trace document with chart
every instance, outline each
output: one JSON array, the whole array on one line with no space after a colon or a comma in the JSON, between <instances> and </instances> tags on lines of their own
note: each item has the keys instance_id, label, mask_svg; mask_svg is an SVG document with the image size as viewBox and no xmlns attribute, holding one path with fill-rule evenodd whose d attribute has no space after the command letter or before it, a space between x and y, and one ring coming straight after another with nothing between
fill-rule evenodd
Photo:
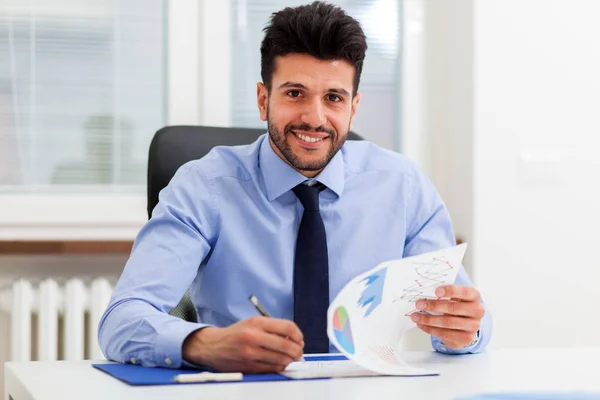
<instances>
[{"instance_id":1,"label":"document with chart","mask_svg":"<svg viewBox=\"0 0 600 400\"><path fill-rule=\"evenodd\" d=\"M369 271L354 278L343 288L333 301L328 310L328 336L337 349L347 357L348 361L292 363L283 374L292 378L360 376L384 375L411 376L434 375L438 373L409 365L401 359L400 344L402 337L407 331L416 327L410 318L411 314L417 311L415 302L420 299L437 299L434 292L437 287L453 284L457 276L467 245L462 244L450 248L406 258L384 262Z\"/></svg>"}]
</instances>

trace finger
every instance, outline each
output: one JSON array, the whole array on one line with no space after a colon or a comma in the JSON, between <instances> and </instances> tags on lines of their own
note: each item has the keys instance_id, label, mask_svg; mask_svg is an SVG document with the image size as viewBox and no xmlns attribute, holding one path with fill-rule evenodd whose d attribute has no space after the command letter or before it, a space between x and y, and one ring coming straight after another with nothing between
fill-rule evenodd
<instances>
[{"instance_id":1,"label":"finger","mask_svg":"<svg viewBox=\"0 0 600 400\"><path fill-rule=\"evenodd\" d=\"M281 372L286 369L284 365L279 365L257 361L240 361L238 362L225 364L224 366L215 368L221 372L241 372L246 374L269 373L277 372Z\"/></svg>"},{"instance_id":2,"label":"finger","mask_svg":"<svg viewBox=\"0 0 600 400\"><path fill-rule=\"evenodd\" d=\"M250 362L251 363L259 362L285 368L285 367L295 360L290 356L280 352L271 350L266 348L249 345L243 348L240 352L240 356L246 363Z\"/></svg>"},{"instance_id":3,"label":"finger","mask_svg":"<svg viewBox=\"0 0 600 400\"><path fill-rule=\"evenodd\" d=\"M475 332L480 328L480 324L479 320L471 318L451 316L452 315L427 315L418 313L414 313L410 316L412 321L421 325L452 330L458 330L471 332Z\"/></svg>"},{"instance_id":4,"label":"finger","mask_svg":"<svg viewBox=\"0 0 600 400\"><path fill-rule=\"evenodd\" d=\"M259 326L252 328L248 328L241 332L237 341L244 346L243 350L248 347L253 348L262 348L280 353L295 360L301 359L303 352L303 346L289 339L276 334L271 333L264 330Z\"/></svg>"},{"instance_id":5,"label":"finger","mask_svg":"<svg viewBox=\"0 0 600 400\"><path fill-rule=\"evenodd\" d=\"M460 302L448 300L419 300L416 304L416 308L421 311L437 312L450 315L469 317L480 319L484 316L485 310L481 304L477 302Z\"/></svg>"},{"instance_id":6,"label":"finger","mask_svg":"<svg viewBox=\"0 0 600 400\"><path fill-rule=\"evenodd\" d=\"M252 373L256 374L261 373L267 373L280 372L284 371L287 365L280 365L262 362L258 361L251 364L248 366L252 369L246 373Z\"/></svg>"},{"instance_id":7,"label":"finger","mask_svg":"<svg viewBox=\"0 0 600 400\"><path fill-rule=\"evenodd\" d=\"M278 335L263 331L256 334L256 344L264 349L280 353L289 357L293 360L298 360L302 358L303 352L303 346L287 338Z\"/></svg>"},{"instance_id":8,"label":"finger","mask_svg":"<svg viewBox=\"0 0 600 400\"><path fill-rule=\"evenodd\" d=\"M285 365L279 365L260 361L242 360L239 359L235 360L229 360L225 362L216 363L213 367L216 371L223 372L231 372L254 373L270 373L283 371L286 367Z\"/></svg>"},{"instance_id":9,"label":"finger","mask_svg":"<svg viewBox=\"0 0 600 400\"><path fill-rule=\"evenodd\" d=\"M263 361L258 361L252 364L252 369L253 369L251 373L256 374L261 374L273 372L283 372L287 366L287 364L285 365L280 365L262 362Z\"/></svg>"},{"instance_id":10,"label":"finger","mask_svg":"<svg viewBox=\"0 0 600 400\"><path fill-rule=\"evenodd\" d=\"M440 339L447 347L457 350L465 347L470 344L473 340L475 334L473 332L459 331L433 327L417 324L417 327L426 333L436 337Z\"/></svg>"},{"instance_id":11,"label":"finger","mask_svg":"<svg viewBox=\"0 0 600 400\"><path fill-rule=\"evenodd\" d=\"M480 301L480 294L477 290L469 286L451 285L437 288L435 292L436 296L440 298L449 298L457 300L466 301Z\"/></svg>"},{"instance_id":12,"label":"finger","mask_svg":"<svg viewBox=\"0 0 600 400\"><path fill-rule=\"evenodd\" d=\"M303 335L299 328L293 321L282 319L263 317L253 317L251 319L253 323L261 327L265 331L284 337L286 337L299 344L303 343Z\"/></svg>"}]
</instances>

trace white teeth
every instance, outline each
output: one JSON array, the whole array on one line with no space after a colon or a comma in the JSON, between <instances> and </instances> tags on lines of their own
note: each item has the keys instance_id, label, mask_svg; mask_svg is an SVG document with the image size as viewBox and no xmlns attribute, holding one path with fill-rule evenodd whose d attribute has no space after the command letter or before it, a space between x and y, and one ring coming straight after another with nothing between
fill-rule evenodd
<instances>
[{"instance_id":1,"label":"white teeth","mask_svg":"<svg viewBox=\"0 0 600 400\"><path fill-rule=\"evenodd\" d=\"M296 133L296 136L303 140L304 141L311 143L317 142L323 140L323 138L314 138L304 135Z\"/></svg>"}]
</instances>

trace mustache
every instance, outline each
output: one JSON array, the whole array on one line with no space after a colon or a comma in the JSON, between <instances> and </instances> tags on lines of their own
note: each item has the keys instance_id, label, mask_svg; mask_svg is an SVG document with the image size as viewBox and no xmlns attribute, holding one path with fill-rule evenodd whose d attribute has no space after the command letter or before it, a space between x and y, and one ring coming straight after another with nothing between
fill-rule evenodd
<instances>
[{"instance_id":1,"label":"mustache","mask_svg":"<svg viewBox=\"0 0 600 400\"><path fill-rule=\"evenodd\" d=\"M331 129L328 129L323 126L321 126L314 128L307 124L298 124L300 125L288 124L285 129L285 133L287 133L293 130L296 130L308 132L312 131L326 133L333 136L335 133L335 131Z\"/></svg>"}]
</instances>

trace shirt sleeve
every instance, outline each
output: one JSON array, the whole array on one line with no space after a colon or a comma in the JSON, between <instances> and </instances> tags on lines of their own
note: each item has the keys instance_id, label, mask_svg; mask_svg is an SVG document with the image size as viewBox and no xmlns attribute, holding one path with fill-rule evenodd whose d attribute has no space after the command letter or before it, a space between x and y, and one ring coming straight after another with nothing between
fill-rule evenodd
<instances>
[{"instance_id":1,"label":"shirt sleeve","mask_svg":"<svg viewBox=\"0 0 600 400\"><path fill-rule=\"evenodd\" d=\"M404 257L426 253L455 245L456 241L450 217L447 209L433 185L424 173L415 170L413 174L407 176L406 185L407 200L406 221L407 232ZM483 351L491 339L492 323L492 317L482 297L481 302L485 309L485 314L481 321L478 341L472 345L456 350L446 347L440 339L434 336L431 337L432 346L436 351L448 354L454 354L477 353ZM464 267L461 264L455 283L457 285L472 286L471 281Z\"/></svg>"},{"instance_id":2,"label":"shirt sleeve","mask_svg":"<svg viewBox=\"0 0 600 400\"><path fill-rule=\"evenodd\" d=\"M159 203L155 208L150 219L140 231L135 241L130 257L117 284L107 308L99 323L98 334L99 344L107 359L141 364L145 366L180 367L182 363L182 343L190 333L208 325L200 323L192 323L168 314L178 303L197 275L198 269L209 252L215 239L217 218L216 200L209 182L193 162L180 167L168 186L159 194Z\"/></svg>"}]
</instances>

